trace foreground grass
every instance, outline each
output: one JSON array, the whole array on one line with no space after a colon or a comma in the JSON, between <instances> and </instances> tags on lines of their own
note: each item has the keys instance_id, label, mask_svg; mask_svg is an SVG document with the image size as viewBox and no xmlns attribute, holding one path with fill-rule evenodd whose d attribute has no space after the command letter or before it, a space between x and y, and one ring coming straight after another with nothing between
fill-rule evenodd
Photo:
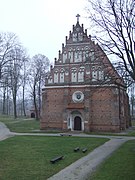
<instances>
[{"instance_id":1,"label":"foreground grass","mask_svg":"<svg viewBox=\"0 0 135 180\"><path fill-rule=\"evenodd\" d=\"M38 121L34 119L28 118L30 119L26 118L28 119L20 118L14 119L14 117L10 116L0 116L0 121L4 123L10 130L10 131L15 132L34 132L35 130L39 130L40 128L40 121Z\"/></svg>"},{"instance_id":2,"label":"foreground grass","mask_svg":"<svg viewBox=\"0 0 135 180\"><path fill-rule=\"evenodd\" d=\"M134 180L135 178L135 140L130 140L124 144L107 160L102 164L92 177L90 177L90 180L129 180Z\"/></svg>"},{"instance_id":3,"label":"foreground grass","mask_svg":"<svg viewBox=\"0 0 135 180\"><path fill-rule=\"evenodd\" d=\"M55 137L25 136L16 136L3 141L0 141L0 180L45 180L49 177L56 173L73 162L85 155L100 145L107 141L107 139L88 138L70 137ZM50 161L53 158L60 155L64 155L64 159L54 164L51 164ZM85 154L80 151L76 153L72 150L76 147L78 147L83 148L87 146L88 150Z\"/></svg>"}]
</instances>

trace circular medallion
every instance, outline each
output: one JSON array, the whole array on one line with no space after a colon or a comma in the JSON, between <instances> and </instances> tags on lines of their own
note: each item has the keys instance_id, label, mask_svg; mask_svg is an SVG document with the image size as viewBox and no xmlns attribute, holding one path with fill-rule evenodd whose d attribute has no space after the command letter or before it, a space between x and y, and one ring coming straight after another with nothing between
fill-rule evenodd
<instances>
[{"instance_id":1,"label":"circular medallion","mask_svg":"<svg viewBox=\"0 0 135 180\"><path fill-rule=\"evenodd\" d=\"M80 30L79 26L77 29L76 27L76 31L79 31Z\"/></svg>"},{"instance_id":2,"label":"circular medallion","mask_svg":"<svg viewBox=\"0 0 135 180\"><path fill-rule=\"evenodd\" d=\"M74 92L72 96L72 100L76 103L79 103L83 101L84 99L84 95L81 91L78 91Z\"/></svg>"}]
</instances>

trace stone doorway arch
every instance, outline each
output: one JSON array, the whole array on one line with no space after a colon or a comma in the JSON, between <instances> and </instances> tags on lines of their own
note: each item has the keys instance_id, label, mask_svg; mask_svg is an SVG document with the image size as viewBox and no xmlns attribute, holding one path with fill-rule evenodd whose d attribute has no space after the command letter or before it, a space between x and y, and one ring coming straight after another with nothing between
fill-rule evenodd
<instances>
[{"instance_id":1,"label":"stone doorway arch","mask_svg":"<svg viewBox=\"0 0 135 180\"><path fill-rule=\"evenodd\" d=\"M84 131L84 120L81 112L77 110L73 110L68 112L67 121L67 128L71 130L71 131L75 131L73 130L78 131L76 130L80 131Z\"/></svg>"}]
</instances>

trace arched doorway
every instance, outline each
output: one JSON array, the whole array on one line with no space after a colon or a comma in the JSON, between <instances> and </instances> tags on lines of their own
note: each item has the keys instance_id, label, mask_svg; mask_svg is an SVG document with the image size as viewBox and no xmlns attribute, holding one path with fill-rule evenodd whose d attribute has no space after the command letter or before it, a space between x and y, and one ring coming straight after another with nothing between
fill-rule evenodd
<instances>
[{"instance_id":1,"label":"arched doorway","mask_svg":"<svg viewBox=\"0 0 135 180\"><path fill-rule=\"evenodd\" d=\"M78 116L77 115L74 119L74 130L82 130L82 124L81 126L82 123L81 118Z\"/></svg>"},{"instance_id":2,"label":"arched doorway","mask_svg":"<svg viewBox=\"0 0 135 180\"><path fill-rule=\"evenodd\" d=\"M31 118L35 118L35 113L31 113Z\"/></svg>"}]
</instances>

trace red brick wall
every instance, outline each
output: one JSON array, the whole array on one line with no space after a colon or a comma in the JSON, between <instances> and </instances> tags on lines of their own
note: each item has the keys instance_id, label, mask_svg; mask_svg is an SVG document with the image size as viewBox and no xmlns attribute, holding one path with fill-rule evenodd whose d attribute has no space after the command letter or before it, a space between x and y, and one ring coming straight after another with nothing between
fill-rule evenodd
<instances>
[{"instance_id":1,"label":"red brick wall","mask_svg":"<svg viewBox=\"0 0 135 180\"><path fill-rule=\"evenodd\" d=\"M126 111L127 104L127 100L124 100L125 96L124 95L125 91L121 90L121 94L119 99L119 92L118 88L114 87L103 87L101 88L97 87L85 88L87 87L81 88L65 88L61 87L63 88L50 89L46 89L43 93L43 104L41 125L41 129L59 129L63 130L67 129L67 111L69 111L78 110L82 115L84 120L84 131L107 131L116 132L120 131L121 125L124 129L126 125L127 109ZM76 91L82 91L84 94L84 101L81 103L74 103L72 100L72 94ZM124 114L122 114L121 109L124 108ZM118 104L122 104L120 109ZM86 120L87 122L86 124L85 122ZM123 123L122 125L119 123Z\"/></svg>"},{"instance_id":2,"label":"red brick wall","mask_svg":"<svg viewBox=\"0 0 135 180\"><path fill-rule=\"evenodd\" d=\"M42 108L43 106L42 112L41 129L51 128L62 129L63 129L63 113L64 109L63 102L63 89L50 89L43 92L43 103Z\"/></svg>"}]
</instances>

